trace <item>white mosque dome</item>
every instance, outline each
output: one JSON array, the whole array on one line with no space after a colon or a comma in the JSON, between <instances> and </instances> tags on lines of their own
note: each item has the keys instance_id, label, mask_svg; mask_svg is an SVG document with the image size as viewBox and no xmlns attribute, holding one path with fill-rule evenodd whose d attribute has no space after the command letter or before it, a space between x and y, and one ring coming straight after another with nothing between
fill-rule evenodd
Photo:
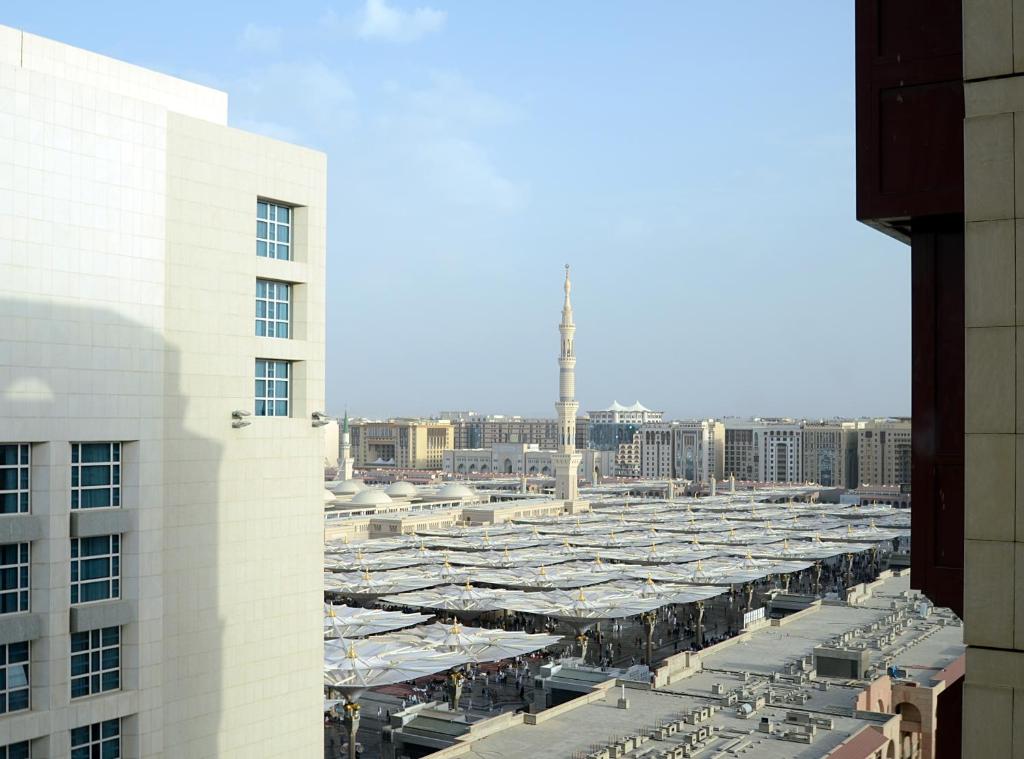
<instances>
[{"instance_id":1,"label":"white mosque dome","mask_svg":"<svg viewBox=\"0 0 1024 759\"><path fill-rule=\"evenodd\" d=\"M470 499L474 497L474 492L469 488L464 485L456 483L449 483L440 489L437 494L438 497L448 500L457 500Z\"/></svg>"},{"instance_id":2,"label":"white mosque dome","mask_svg":"<svg viewBox=\"0 0 1024 759\"><path fill-rule=\"evenodd\" d=\"M392 499L384 490L376 489L366 489L361 492L351 500L351 504L371 506L384 505L392 503Z\"/></svg>"},{"instance_id":3,"label":"white mosque dome","mask_svg":"<svg viewBox=\"0 0 1024 759\"><path fill-rule=\"evenodd\" d=\"M335 494L340 496L349 495L354 495L366 489L365 484L358 480L342 480L329 482L327 488Z\"/></svg>"},{"instance_id":4,"label":"white mosque dome","mask_svg":"<svg viewBox=\"0 0 1024 759\"><path fill-rule=\"evenodd\" d=\"M417 492L416 488L412 483L405 481L396 481L387 486L385 491L390 497L407 498L412 498L416 496Z\"/></svg>"}]
</instances>

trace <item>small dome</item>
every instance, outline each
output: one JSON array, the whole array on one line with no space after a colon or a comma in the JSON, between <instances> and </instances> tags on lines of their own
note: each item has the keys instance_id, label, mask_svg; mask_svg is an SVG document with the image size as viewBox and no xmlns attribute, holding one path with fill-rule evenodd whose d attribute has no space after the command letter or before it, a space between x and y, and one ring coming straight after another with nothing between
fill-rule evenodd
<instances>
[{"instance_id":1,"label":"small dome","mask_svg":"<svg viewBox=\"0 0 1024 759\"><path fill-rule=\"evenodd\" d=\"M354 495L366 489L366 486L359 480L351 480L330 481L327 486L329 490L339 496L350 495Z\"/></svg>"},{"instance_id":2,"label":"small dome","mask_svg":"<svg viewBox=\"0 0 1024 759\"><path fill-rule=\"evenodd\" d=\"M448 500L460 500L473 498L474 494L472 490L464 485L456 483L449 483L440 489L437 494L438 497Z\"/></svg>"},{"instance_id":3,"label":"small dome","mask_svg":"<svg viewBox=\"0 0 1024 759\"><path fill-rule=\"evenodd\" d=\"M351 500L351 504L364 505L383 505L392 503L392 499L383 490L375 489L366 489L361 492Z\"/></svg>"},{"instance_id":4,"label":"small dome","mask_svg":"<svg viewBox=\"0 0 1024 759\"><path fill-rule=\"evenodd\" d=\"M405 481L397 481L390 484L384 491L391 497L408 498L415 497L417 492L415 487L412 483Z\"/></svg>"}]
</instances>

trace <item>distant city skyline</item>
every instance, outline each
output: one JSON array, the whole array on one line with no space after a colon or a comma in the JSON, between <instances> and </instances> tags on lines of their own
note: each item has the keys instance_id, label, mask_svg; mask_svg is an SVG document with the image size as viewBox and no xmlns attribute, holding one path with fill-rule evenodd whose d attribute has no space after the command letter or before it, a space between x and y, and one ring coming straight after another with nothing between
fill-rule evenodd
<instances>
[{"instance_id":1,"label":"distant city skyline","mask_svg":"<svg viewBox=\"0 0 1024 759\"><path fill-rule=\"evenodd\" d=\"M292 3L285 14L269 3L183 1L173 6L117 4L117 13L68 2L6 7L4 22L27 30L226 90L231 124L328 151L327 411L375 417L428 414L461 406L483 412L554 417L561 266L572 263L578 337L577 397L584 409L637 400L674 418L760 415L806 417L909 415L910 411L909 253L904 246L854 221L853 4L798 1L781 14L772 4L748 2L726 7L666 2L635 4L548 3L482 4L441 0ZM188 35L165 33L188 17Z\"/></svg>"}]
</instances>

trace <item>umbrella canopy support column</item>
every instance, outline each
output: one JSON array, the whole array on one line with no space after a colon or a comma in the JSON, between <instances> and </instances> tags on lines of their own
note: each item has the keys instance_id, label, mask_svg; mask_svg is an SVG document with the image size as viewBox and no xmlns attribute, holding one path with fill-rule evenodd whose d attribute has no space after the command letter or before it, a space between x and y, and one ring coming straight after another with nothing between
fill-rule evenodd
<instances>
[{"instance_id":1,"label":"umbrella canopy support column","mask_svg":"<svg viewBox=\"0 0 1024 759\"><path fill-rule=\"evenodd\" d=\"M748 582L745 586L745 607L744 611L747 612L751 611L752 607L752 602L754 591L754 587L753 583Z\"/></svg>"},{"instance_id":2,"label":"umbrella canopy support column","mask_svg":"<svg viewBox=\"0 0 1024 759\"><path fill-rule=\"evenodd\" d=\"M348 759L356 759L357 755L356 750L356 739L360 718L359 713L360 707L357 703L346 697L346 701L343 711L343 723L346 729L348 736Z\"/></svg>"},{"instance_id":3,"label":"umbrella canopy support column","mask_svg":"<svg viewBox=\"0 0 1024 759\"><path fill-rule=\"evenodd\" d=\"M815 594L820 595L821 587L822 561L816 561L814 564L815 571L814 588Z\"/></svg>"},{"instance_id":4,"label":"umbrella canopy support column","mask_svg":"<svg viewBox=\"0 0 1024 759\"><path fill-rule=\"evenodd\" d=\"M846 587L848 588L852 585L853 573L853 566L854 556L851 552L846 555Z\"/></svg>"},{"instance_id":5,"label":"umbrella canopy support column","mask_svg":"<svg viewBox=\"0 0 1024 759\"><path fill-rule=\"evenodd\" d=\"M696 642L698 647L703 647L704 634L703 633L703 621L705 610L704 602L699 600L696 604L696 611L697 609L695 630L696 634Z\"/></svg>"},{"instance_id":6,"label":"umbrella canopy support column","mask_svg":"<svg viewBox=\"0 0 1024 759\"><path fill-rule=\"evenodd\" d=\"M585 663L586 662L586 658L588 643L588 639L585 632L581 631L577 637L577 642L579 643L581 660Z\"/></svg>"},{"instance_id":7,"label":"umbrella canopy support column","mask_svg":"<svg viewBox=\"0 0 1024 759\"><path fill-rule=\"evenodd\" d=\"M452 711L458 711L465 677L462 672L458 670L453 670L448 677L448 683L449 705Z\"/></svg>"},{"instance_id":8,"label":"umbrella canopy support column","mask_svg":"<svg viewBox=\"0 0 1024 759\"><path fill-rule=\"evenodd\" d=\"M646 652L647 666L653 670L653 638L656 621L656 614L652 611L642 613L642 619L646 629Z\"/></svg>"}]
</instances>

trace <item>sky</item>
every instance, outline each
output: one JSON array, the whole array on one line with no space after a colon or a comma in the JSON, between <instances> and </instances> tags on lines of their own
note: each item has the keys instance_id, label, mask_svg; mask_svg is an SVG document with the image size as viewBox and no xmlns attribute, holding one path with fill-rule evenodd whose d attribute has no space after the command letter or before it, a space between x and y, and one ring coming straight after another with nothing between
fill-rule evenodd
<instances>
[{"instance_id":1,"label":"sky","mask_svg":"<svg viewBox=\"0 0 1024 759\"><path fill-rule=\"evenodd\" d=\"M327 409L367 417L435 414L444 409L554 417L563 265L572 264L579 402L583 411L638 400L675 418L759 415L807 417L910 415L910 248L855 222L854 33L853 2L626 0L363 0L278 3L180 0L168 3L58 1L6 5L0 23L226 90L231 125L324 150L328 154Z\"/></svg>"}]
</instances>

